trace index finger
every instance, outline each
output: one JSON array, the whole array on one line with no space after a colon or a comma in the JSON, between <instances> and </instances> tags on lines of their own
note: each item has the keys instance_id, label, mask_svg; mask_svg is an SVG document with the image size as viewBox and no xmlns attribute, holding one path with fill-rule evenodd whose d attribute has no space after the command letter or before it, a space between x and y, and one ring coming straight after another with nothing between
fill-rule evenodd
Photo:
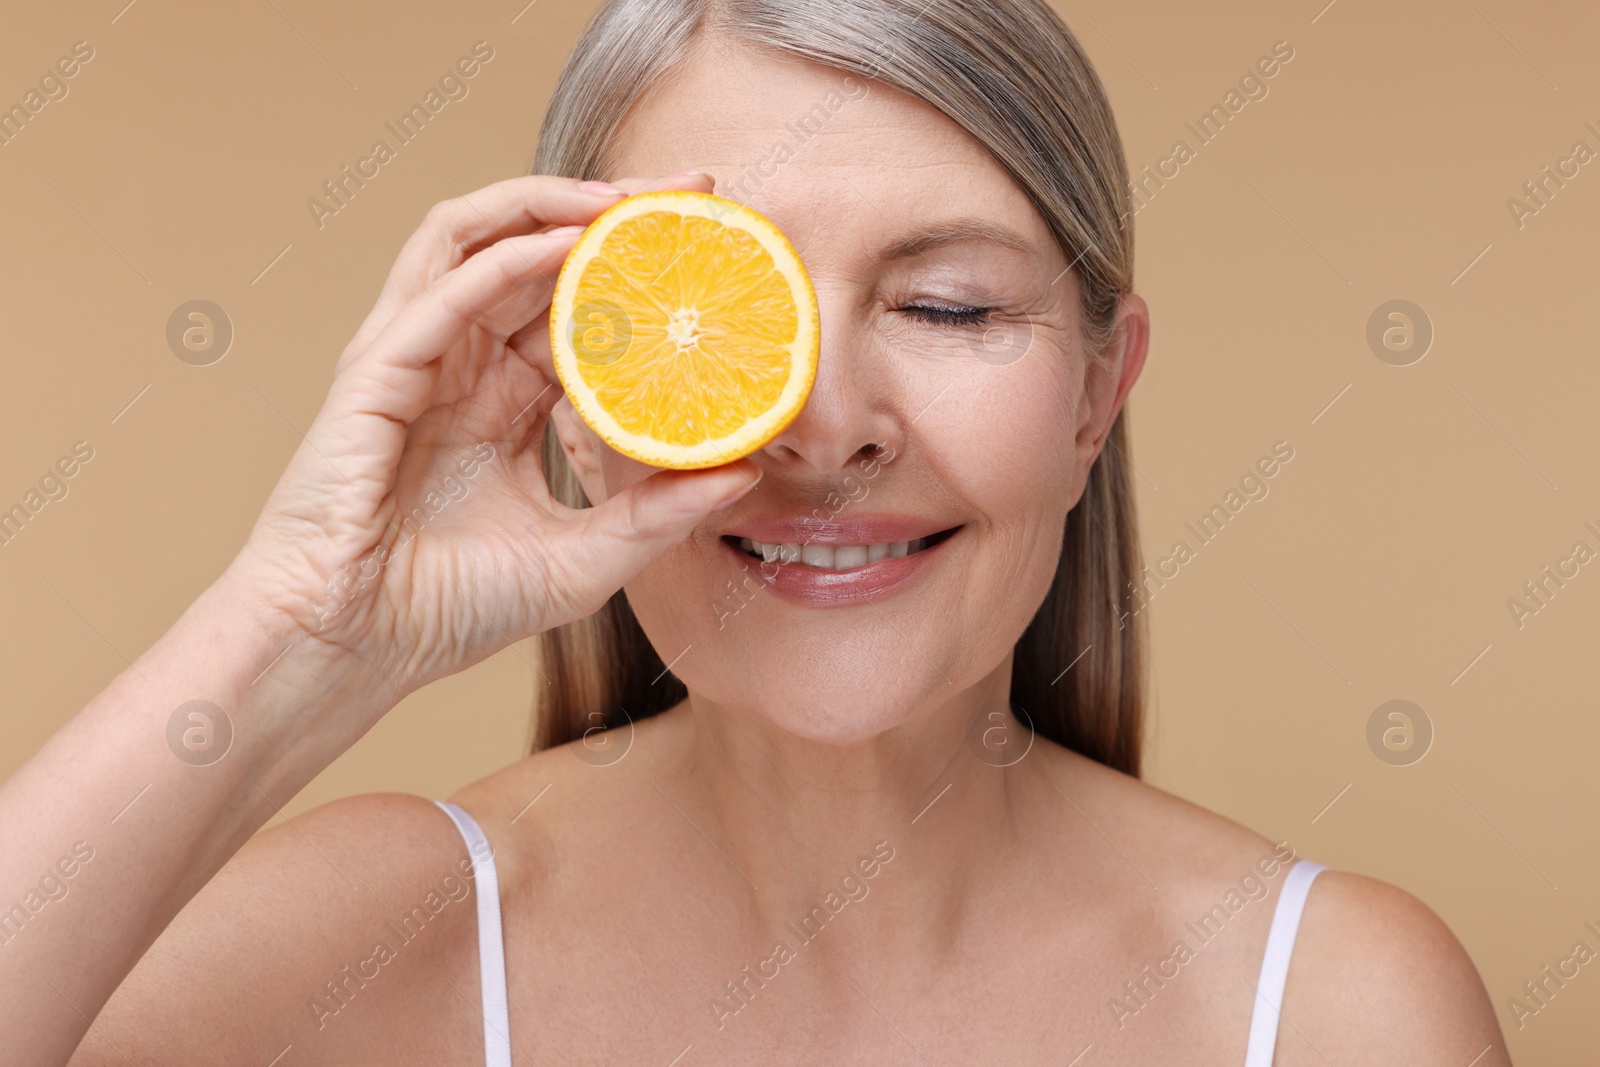
<instances>
[{"instance_id":1,"label":"index finger","mask_svg":"<svg viewBox=\"0 0 1600 1067\"><path fill-rule=\"evenodd\" d=\"M623 196L603 184L547 175L527 175L501 181L461 196L436 203L402 248L371 311L337 363L337 371L354 359L409 301L426 291L429 285L479 251L505 238L534 233L551 226L586 225Z\"/></svg>"},{"instance_id":2,"label":"index finger","mask_svg":"<svg viewBox=\"0 0 1600 1067\"><path fill-rule=\"evenodd\" d=\"M433 205L401 256L415 244L421 252L445 256L445 269L453 268L482 248L507 237L533 233L549 226L586 225L621 197L606 183L543 175L526 175L501 181Z\"/></svg>"}]
</instances>

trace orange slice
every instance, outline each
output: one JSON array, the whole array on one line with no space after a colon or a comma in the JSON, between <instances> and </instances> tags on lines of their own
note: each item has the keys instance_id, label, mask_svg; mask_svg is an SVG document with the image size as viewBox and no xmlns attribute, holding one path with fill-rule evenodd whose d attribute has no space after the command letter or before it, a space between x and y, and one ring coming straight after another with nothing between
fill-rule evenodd
<instances>
[{"instance_id":1,"label":"orange slice","mask_svg":"<svg viewBox=\"0 0 1600 1067\"><path fill-rule=\"evenodd\" d=\"M767 445L799 414L814 384L820 346L819 314L814 289L797 251L771 221L745 205L711 194L669 190L632 195L601 214L580 236L560 271L550 308L550 339L556 374L575 411L612 448L642 462L663 468L692 469L725 464Z\"/></svg>"}]
</instances>

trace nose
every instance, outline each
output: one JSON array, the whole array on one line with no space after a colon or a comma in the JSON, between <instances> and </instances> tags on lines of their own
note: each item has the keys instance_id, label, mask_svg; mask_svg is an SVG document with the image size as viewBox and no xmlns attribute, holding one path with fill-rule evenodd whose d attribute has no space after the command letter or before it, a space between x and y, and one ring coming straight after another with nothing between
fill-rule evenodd
<instances>
[{"instance_id":1,"label":"nose","mask_svg":"<svg viewBox=\"0 0 1600 1067\"><path fill-rule=\"evenodd\" d=\"M901 452L903 431L894 403L906 391L894 388L888 364L853 323L846 307L822 307L819 363L813 387L805 406L787 428L759 453L781 464L804 467L825 475L840 472L862 457Z\"/></svg>"}]
</instances>

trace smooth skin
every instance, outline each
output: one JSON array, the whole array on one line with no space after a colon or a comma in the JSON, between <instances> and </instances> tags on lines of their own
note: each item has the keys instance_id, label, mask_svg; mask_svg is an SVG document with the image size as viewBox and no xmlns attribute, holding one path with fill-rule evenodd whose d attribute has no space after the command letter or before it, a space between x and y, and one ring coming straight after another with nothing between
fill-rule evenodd
<instances>
[{"instance_id":1,"label":"smooth skin","mask_svg":"<svg viewBox=\"0 0 1600 1067\"><path fill-rule=\"evenodd\" d=\"M912 99L874 85L746 196L800 248L819 292L824 348L812 400L785 433L746 462L709 472L654 472L608 450L555 394L542 312L572 233L615 200L554 177L517 178L437 206L402 252L376 307L340 361L327 402L235 563L161 639L0 791L0 888L21 892L80 838L96 847L65 899L42 910L0 953L0 1020L17 1063L481 1064L482 1042L474 897L457 895L467 851L449 819L424 797L350 797L256 834L280 806L407 693L543 629L590 612L622 586L656 647L688 686L688 701L615 740L627 753L612 763L575 744L527 758L454 795L487 831L499 867L516 1063L1006 1063L1239 1064L1281 870L1132 1015L1110 1004L1275 848L1242 826L1040 740L1004 769L973 758L965 732L987 703L1006 699L1013 641L1049 586L1064 520L1146 360L1150 316L1141 298L1125 296L1110 349L1086 354L1079 333L1077 278L1026 197L959 127ZM1413 896L1374 879L1328 870L1311 890L1289 976L1277 1064L1505 1065L1510 1059L1473 963L1443 923ZM714 602L739 565L718 538L736 520L806 512L859 467L871 444L895 449L858 507L962 522L937 565L882 602L819 610L759 597L720 627ZM709 173L619 185L728 191L772 148L773 132L841 82L838 71L717 47L631 117L616 145L611 174ZM429 526L320 630L324 581L377 546L387 522L451 472L455 458L486 439L498 453L449 522ZM199 696L227 708L237 727L233 750L204 769L174 759L164 736L171 709ZM982 327L939 325L906 308L970 304L1033 330L1026 354L1004 365L974 357ZM574 514L548 499L536 446L550 416L595 508ZM1020 250L969 237L887 260L884 248L963 217L1012 230ZM804 944L786 925L820 906L838 911ZM404 943L392 931L422 904L428 915ZM728 982L743 982L748 1002L726 1001ZM792 957L767 963L781 937ZM392 957L371 969L379 939Z\"/></svg>"}]
</instances>

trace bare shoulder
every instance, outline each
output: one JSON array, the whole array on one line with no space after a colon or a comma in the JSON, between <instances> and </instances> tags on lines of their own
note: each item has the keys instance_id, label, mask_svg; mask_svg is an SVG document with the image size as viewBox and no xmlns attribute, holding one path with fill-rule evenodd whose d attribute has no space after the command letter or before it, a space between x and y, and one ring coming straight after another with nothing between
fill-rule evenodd
<instances>
[{"instance_id":1,"label":"bare shoulder","mask_svg":"<svg viewBox=\"0 0 1600 1067\"><path fill-rule=\"evenodd\" d=\"M1487 991L1467 952L1440 917L1417 897L1391 884L1355 873L1330 869L1319 875L1309 892L1295 944L1283 1005L1284 1026L1280 1029L1278 1063L1284 1067L1343 1062L1502 1067L1511 1063Z\"/></svg>"},{"instance_id":2,"label":"bare shoulder","mask_svg":"<svg viewBox=\"0 0 1600 1067\"><path fill-rule=\"evenodd\" d=\"M1093 828L1147 876L1147 880L1181 895L1188 889L1205 895L1220 883L1235 882L1253 870L1257 877L1276 878L1278 870L1297 856L1295 841L1274 841L1236 821L1155 786L1055 745L1044 750L1043 770L1055 790L1065 798L1072 813Z\"/></svg>"},{"instance_id":3,"label":"bare shoulder","mask_svg":"<svg viewBox=\"0 0 1600 1067\"><path fill-rule=\"evenodd\" d=\"M522 904L551 891L598 852L607 852L637 821L641 807L653 807L661 800L652 783L675 758L681 744L684 721L660 714L594 741L576 741L532 754L461 789L449 799L471 813L492 846L503 901Z\"/></svg>"},{"instance_id":4,"label":"bare shoulder","mask_svg":"<svg viewBox=\"0 0 1600 1067\"><path fill-rule=\"evenodd\" d=\"M477 966L471 866L464 842L444 813L424 797L376 794L341 799L264 830L253 838L192 898L114 993L72 1060L73 1067L129 1062L272 1062L292 1047L301 1054L294 1062L363 1062L379 1051L407 1047L409 1056L387 1061L450 1063L463 1047L482 1049L476 1007Z\"/></svg>"},{"instance_id":5,"label":"bare shoulder","mask_svg":"<svg viewBox=\"0 0 1600 1067\"><path fill-rule=\"evenodd\" d=\"M1470 956L1440 917L1413 894L1377 879L1330 868L1320 873L1311 885L1293 947L1274 1063L1281 1067L1324 1067L1328 1063L1347 1063L1505 1067L1510 1061L1490 1000ZM1234 974L1246 978L1244 1011L1247 1018L1271 921L1286 873L1302 857L1298 841L1269 839L1231 819L1077 755L1068 753L1044 761L1062 793L1160 892L1156 895L1171 921L1183 920L1185 930L1231 957ZM1243 936L1213 936L1224 926L1241 928Z\"/></svg>"}]
</instances>

